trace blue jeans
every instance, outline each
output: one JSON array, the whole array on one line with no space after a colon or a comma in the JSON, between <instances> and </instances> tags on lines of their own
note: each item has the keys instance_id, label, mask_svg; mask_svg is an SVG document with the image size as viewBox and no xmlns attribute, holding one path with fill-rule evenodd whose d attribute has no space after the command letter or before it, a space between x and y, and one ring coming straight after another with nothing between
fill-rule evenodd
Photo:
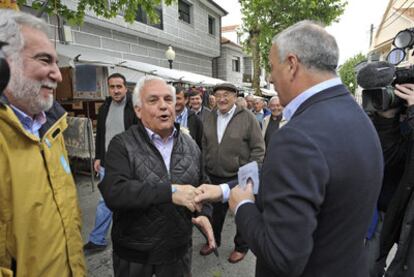
<instances>
[{"instance_id":1,"label":"blue jeans","mask_svg":"<svg viewBox=\"0 0 414 277\"><path fill-rule=\"evenodd\" d=\"M94 228L89 236L89 241L95 244L100 245L107 245L106 237L112 222L112 212L109 210L101 196L96 209L96 215ZM105 172L104 168L102 166L99 173L100 183L104 176Z\"/></svg>"}]
</instances>

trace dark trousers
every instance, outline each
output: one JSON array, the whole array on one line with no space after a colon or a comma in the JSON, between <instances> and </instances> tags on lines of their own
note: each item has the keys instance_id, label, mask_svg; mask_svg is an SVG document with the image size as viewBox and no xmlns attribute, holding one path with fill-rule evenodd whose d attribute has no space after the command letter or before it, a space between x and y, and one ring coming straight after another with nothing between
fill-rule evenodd
<instances>
[{"instance_id":1,"label":"dark trousers","mask_svg":"<svg viewBox=\"0 0 414 277\"><path fill-rule=\"evenodd\" d=\"M224 223L228 208L228 203L217 202L219 203L213 203L213 207L212 224L214 235L216 242L217 246L221 246L221 235ZM238 230L236 228L236 234L234 238L235 250L239 252L246 253L248 250L248 246L241 236ZM237 179L237 176L230 178L223 178L210 175L210 180L211 178L212 183L218 185L232 180Z\"/></svg>"},{"instance_id":2,"label":"dark trousers","mask_svg":"<svg viewBox=\"0 0 414 277\"><path fill-rule=\"evenodd\" d=\"M191 265L192 247L190 247L187 253L182 258L177 261L173 263L165 264L141 264L125 260L113 253L113 259L114 277L153 277L154 274L157 277L191 277Z\"/></svg>"}]
</instances>

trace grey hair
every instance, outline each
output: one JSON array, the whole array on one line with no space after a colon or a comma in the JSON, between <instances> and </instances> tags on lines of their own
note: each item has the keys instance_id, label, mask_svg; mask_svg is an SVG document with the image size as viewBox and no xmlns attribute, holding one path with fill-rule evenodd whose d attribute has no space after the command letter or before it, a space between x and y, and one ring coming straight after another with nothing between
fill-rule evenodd
<instances>
[{"instance_id":1,"label":"grey hair","mask_svg":"<svg viewBox=\"0 0 414 277\"><path fill-rule=\"evenodd\" d=\"M279 97L278 96L274 96L270 98L269 103L269 105L272 101L276 100L279 100L280 101Z\"/></svg>"},{"instance_id":2,"label":"grey hair","mask_svg":"<svg viewBox=\"0 0 414 277\"><path fill-rule=\"evenodd\" d=\"M277 35L272 39L272 43L278 47L279 60L282 64L285 60L289 52L296 55L301 63L309 69L315 69L319 71L335 73L338 64L339 56L339 50L335 38L324 29L324 26L316 22L308 20L303 20L289 27Z\"/></svg>"},{"instance_id":3,"label":"grey hair","mask_svg":"<svg viewBox=\"0 0 414 277\"><path fill-rule=\"evenodd\" d=\"M164 83L168 87L172 94L174 106L176 102L176 97L175 88L171 85L167 84L167 82L163 79L157 76L150 75L146 75L142 77L141 77L138 81L135 88L134 87L133 95L132 99L134 107L141 107L142 102L141 101L141 93L146 84L151 81L160 81Z\"/></svg>"},{"instance_id":4,"label":"grey hair","mask_svg":"<svg viewBox=\"0 0 414 277\"><path fill-rule=\"evenodd\" d=\"M8 45L3 47L5 55L15 61L19 56L24 47L24 40L23 36L21 32L21 27L24 26L30 27L38 30L46 34L48 33L48 26L45 21L30 14L22 12L15 11L7 9L0 9L0 41L8 42Z\"/></svg>"},{"instance_id":5,"label":"grey hair","mask_svg":"<svg viewBox=\"0 0 414 277\"><path fill-rule=\"evenodd\" d=\"M259 96L255 96L254 99L255 104L256 102L260 102L264 103L265 102L263 98Z\"/></svg>"}]
</instances>

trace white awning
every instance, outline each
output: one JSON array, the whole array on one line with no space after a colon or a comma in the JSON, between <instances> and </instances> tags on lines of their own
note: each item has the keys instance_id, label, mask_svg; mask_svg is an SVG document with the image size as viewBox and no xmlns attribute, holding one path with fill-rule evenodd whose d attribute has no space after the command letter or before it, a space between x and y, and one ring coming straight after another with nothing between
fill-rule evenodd
<instances>
[{"instance_id":1,"label":"white awning","mask_svg":"<svg viewBox=\"0 0 414 277\"><path fill-rule=\"evenodd\" d=\"M142 77L146 75L145 73L138 71L122 67L119 67L112 66L108 67L108 74L110 75L114 73L119 73L125 76L126 79L128 83L135 83Z\"/></svg>"},{"instance_id":2,"label":"white awning","mask_svg":"<svg viewBox=\"0 0 414 277\"><path fill-rule=\"evenodd\" d=\"M182 82L197 85L213 86L225 82L224 80L214 78L181 70L171 69L150 64L141 62L113 57L98 53L92 49L81 47L74 45L69 45L57 44L57 50L59 57L59 66L69 66L74 67L75 63L84 63L101 66L106 66L110 67L110 72L119 72L126 75L127 81L132 82L136 82L142 76L147 74L161 77L168 81Z\"/></svg>"},{"instance_id":3,"label":"white awning","mask_svg":"<svg viewBox=\"0 0 414 277\"><path fill-rule=\"evenodd\" d=\"M278 95L276 91L275 90L271 90L263 88L260 88L261 91L263 95L271 97L273 96L277 96Z\"/></svg>"}]
</instances>

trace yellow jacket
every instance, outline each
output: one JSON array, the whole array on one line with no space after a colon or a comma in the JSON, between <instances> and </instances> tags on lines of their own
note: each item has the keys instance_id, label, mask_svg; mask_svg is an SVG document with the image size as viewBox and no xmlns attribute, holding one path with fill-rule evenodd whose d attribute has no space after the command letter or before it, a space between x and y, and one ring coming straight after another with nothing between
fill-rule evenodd
<instances>
[{"instance_id":1,"label":"yellow jacket","mask_svg":"<svg viewBox=\"0 0 414 277\"><path fill-rule=\"evenodd\" d=\"M67 127L66 112L56 103L47 114L47 123L41 127L46 129L40 139L26 131L10 107L0 104L0 275L8 273L7 269L11 269L12 260L16 262L17 276L85 276L85 267L82 247L80 210L78 205L76 188L70 170L62 133Z\"/></svg>"}]
</instances>

